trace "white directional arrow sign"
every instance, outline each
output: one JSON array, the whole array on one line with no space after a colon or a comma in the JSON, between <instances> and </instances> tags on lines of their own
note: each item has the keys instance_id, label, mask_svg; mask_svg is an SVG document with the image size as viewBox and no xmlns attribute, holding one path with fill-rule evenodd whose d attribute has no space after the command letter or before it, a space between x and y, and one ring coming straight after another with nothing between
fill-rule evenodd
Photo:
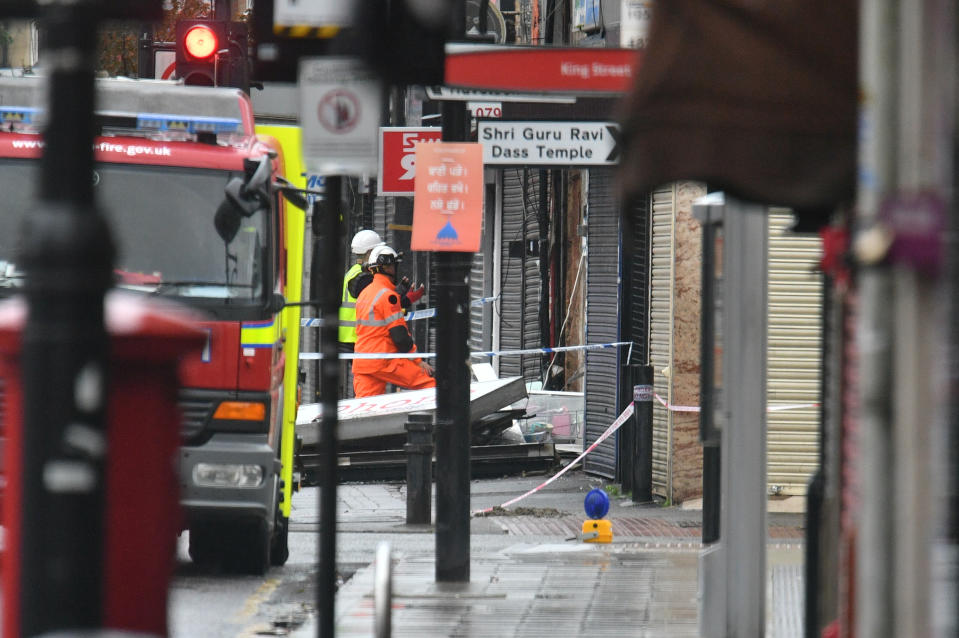
<instances>
[{"instance_id":1,"label":"white directional arrow sign","mask_svg":"<svg viewBox=\"0 0 959 638\"><path fill-rule=\"evenodd\" d=\"M535 165L558 166L588 166L617 164L619 160L618 125L611 122L518 122L480 121L477 125L477 141L482 144L484 165Z\"/></svg>"}]
</instances>

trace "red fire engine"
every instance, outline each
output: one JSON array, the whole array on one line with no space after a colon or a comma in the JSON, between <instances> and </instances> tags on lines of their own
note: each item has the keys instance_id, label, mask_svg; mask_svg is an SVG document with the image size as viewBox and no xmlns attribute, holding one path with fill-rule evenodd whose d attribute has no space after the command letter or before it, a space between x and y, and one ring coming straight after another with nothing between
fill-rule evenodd
<instances>
[{"instance_id":1,"label":"red fire engine","mask_svg":"<svg viewBox=\"0 0 959 638\"><path fill-rule=\"evenodd\" d=\"M92 178L98 205L106 212L118 251L114 285L141 295L171 299L194 310L208 339L202 352L181 361L178 400L183 422L169 424L183 433L178 462L183 530L189 530L189 553L195 562L219 562L230 568L257 574L286 561L293 467L300 309L284 303L300 300L304 212L288 203L274 186L285 171L282 150L276 140L256 134L249 96L236 89L186 86L154 81L100 80L98 86L96 165ZM17 265L22 223L36 200L44 118L42 78L0 78L0 297L16 295L24 279ZM7 525L17 513L4 511Z\"/></svg>"}]
</instances>

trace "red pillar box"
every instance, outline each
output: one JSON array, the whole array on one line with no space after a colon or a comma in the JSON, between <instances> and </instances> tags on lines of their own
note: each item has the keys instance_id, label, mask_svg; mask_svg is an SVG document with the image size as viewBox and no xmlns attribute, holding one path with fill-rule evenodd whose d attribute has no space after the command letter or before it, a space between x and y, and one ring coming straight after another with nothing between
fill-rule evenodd
<instances>
[{"instance_id":1,"label":"red pillar box","mask_svg":"<svg viewBox=\"0 0 959 638\"><path fill-rule=\"evenodd\" d=\"M111 343L108 410L108 461L106 471L106 531L103 572L105 589L103 617L105 627L167 636L168 587L175 567L176 538L181 527L176 462L181 420L177 402L177 364L183 354L203 348L206 335L192 325L193 316L178 308L115 290L107 294L105 320ZM2 517L5 533L2 563L3 620L2 636L19 636L19 586L21 570L20 551L22 534L20 512L22 500L22 380L20 374L21 339L27 313L24 299L16 298L0 304L0 390L2 401L3 472Z\"/></svg>"}]
</instances>

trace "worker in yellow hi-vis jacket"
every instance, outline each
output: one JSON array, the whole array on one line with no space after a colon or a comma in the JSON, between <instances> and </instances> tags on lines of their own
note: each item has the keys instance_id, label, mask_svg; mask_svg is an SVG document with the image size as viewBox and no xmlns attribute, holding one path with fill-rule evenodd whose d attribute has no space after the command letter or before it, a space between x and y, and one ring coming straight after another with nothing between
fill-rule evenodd
<instances>
[{"instance_id":1,"label":"worker in yellow hi-vis jacket","mask_svg":"<svg viewBox=\"0 0 959 638\"><path fill-rule=\"evenodd\" d=\"M355 263L349 268L344 277L342 290L341 305L339 309L339 326L338 339L340 352L354 352L356 340L356 300L358 295L351 292L351 283L364 272L363 266L366 262L370 253L375 247L385 245L379 234L372 230L364 229L356 233L351 242L351 251L356 258Z\"/></svg>"}]
</instances>

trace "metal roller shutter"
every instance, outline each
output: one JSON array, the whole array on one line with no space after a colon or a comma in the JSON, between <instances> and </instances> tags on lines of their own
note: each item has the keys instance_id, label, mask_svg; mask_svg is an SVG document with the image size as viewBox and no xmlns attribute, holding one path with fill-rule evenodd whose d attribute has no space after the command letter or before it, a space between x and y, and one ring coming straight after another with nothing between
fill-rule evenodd
<instances>
[{"instance_id":1,"label":"metal roller shutter","mask_svg":"<svg viewBox=\"0 0 959 638\"><path fill-rule=\"evenodd\" d=\"M662 372L670 367L672 359L673 311L673 261L674 245L675 187L671 185L652 192L652 224L650 280L650 326L649 361L653 368L654 392L665 401L671 401L671 379ZM671 413L657 400L653 401L653 443L652 480L654 493L671 498L670 464Z\"/></svg>"},{"instance_id":2,"label":"metal roller shutter","mask_svg":"<svg viewBox=\"0 0 959 638\"><path fill-rule=\"evenodd\" d=\"M649 315L650 255L649 247L651 218L650 213L651 198L647 195L631 205L624 213L624 217L630 223L621 230L623 246L623 318L621 324L621 341L629 341L633 343L631 358L627 362L624 355L623 363L644 364L648 361ZM630 387L629 394L633 394Z\"/></svg>"},{"instance_id":3,"label":"metal roller shutter","mask_svg":"<svg viewBox=\"0 0 959 638\"><path fill-rule=\"evenodd\" d=\"M540 347L539 320L540 277L536 255L528 255L527 242L538 239L536 172L525 169L504 169L503 176L501 298L497 305L500 309L500 350L513 350ZM499 357L499 373L501 377L524 376L527 381L539 380L541 376L541 355Z\"/></svg>"},{"instance_id":4,"label":"metal roller shutter","mask_svg":"<svg viewBox=\"0 0 959 638\"><path fill-rule=\"evenodd\" d=\"M821 241L817 235L800 235L785 231L792 224L792 216L788 211L771 209L769 219L768 331L767 398L771 410L768 415L767 482L771 493L805 495L808 481L819 461L820 381L821 372L822 278L816 267L821 255ZM790 408L776 411L776 406Z\"/></svg>"},{"instance_id":5,"label":"metal roller shutter","mask_svg":"<svg viewBox=\"0 0 959 638\"><path fill-rule=\"evenodd\" d=\"M613 189L611 170L591 170L589 174L587 204L586 344L600 344L618 341L620 311L620 235L619 212L612 195ZM585 427L584 446L589 446L605 431L618 415L618 384L620 364L620 353L618 349L603 349L586 352L585 405ZM618 435L614 435L598 446L586 457L585 471L613 479L616 475L616 454Z\"/></svg>"},{"instance_id":6,"label":"metal roller shutter","mask_svg":"<svg viewBox=\"0 0 959 638\"><path fill-rule=\"evenodd\" d=\"M619 341L628 342L632 345L620 349L620 370L625 371L625 365L644 365L648 362L649 308L649 268L650 210L651 198L647 194L631 201L622 207L621 242L621 281L620 328ZM638 461L634 453L636 435L632 429L622 430L618 443L617 480L625 485L631 484L634 466ZM618 405L622 408L633 400L633 379L631 374L623 377L620 384Z\"/></svg>"},{"instance_id":7,"label":"metal roller shutter","mask_svg":"<svg viewBox=\"0 0 959 638\"><path fill-rule=\"evenodd\" d=\"M363 201L364 207L363 218L370 219L372 223L369 227L379 233L381 237L388 245L395 246L395 241L393 231L388 228L388 221L393 219L393 215L395 207L391 197L378 197L371 194L367 196ZM355 193L350 193L351 198L358 195Z\"/></svg>"},{"instance_id":8,"label":"metal roller shutter","mask_svg":"<svg viewBox=\"0 0 959 638\"><path fill-rule=\"evenodd\" d=\"M470 277L470 299L474 300L490 296L492 292L492 283L493 265L488 256L492 254L493 234L490 230L494 227L493 218L495 211L495 186L489 185L484 200L484 213L482 223L481 244L480 251L473 255ZM471 351L487 351L492 349L492 334L491 325L492 317L491 304L470 307L470 330L468 344ZM490 358L472 358L470 362L488 363Z\"/></svg>"},{"instance_id":9,"label":"metal roller shutter","mask_svg":"<svg viewBox=\"0 0 959 638\"><path fill-rule=\"evenodd\" d=\"M525 247L522 266L524 283L522 333L522 349L543 347L539 318L541 309L541 275L538 249L532 248L540 238L539 219L540 194L539 183L540 171L533 169L525 169L523 177L523 204L525 221ZM522 374L527 381L542 381L545 362L545 355L526 355L519 358L522 365Z\"/></svg>"}]
</instances>

